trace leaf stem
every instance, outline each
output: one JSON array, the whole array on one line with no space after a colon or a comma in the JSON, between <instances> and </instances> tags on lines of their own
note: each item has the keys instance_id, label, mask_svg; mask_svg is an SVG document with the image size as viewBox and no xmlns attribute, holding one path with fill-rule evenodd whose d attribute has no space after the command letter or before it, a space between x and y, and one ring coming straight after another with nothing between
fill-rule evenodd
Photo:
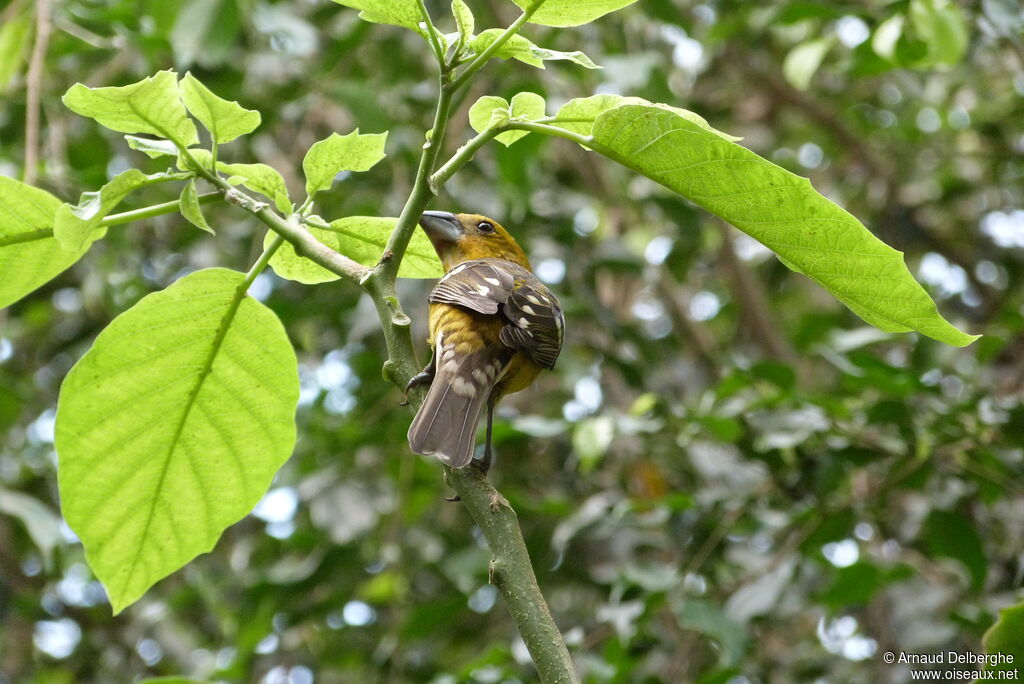
<instances>
[{"instance_id":1,"label":"leaf stem","mask_svg":"<svg viewBox=\"0 0 1024 684\"><path fill-rule=\"evenodd\" d=\"M257 277L266 267L273 256L286 240L282 234L276 234L272 241L263 251L260 257L249 270L241 287L247 291Z\"/></svg>"},{"instance_id":2,"label":"leaf stem","mask_svg":"<svg viewBox=\"0 0 1024 684\"><path fill-rule=\"evenodd\" d=\"M164 203L153 205L130 211L108 215L100 222L100 226L114 226L178 211L180 206L180 200L172 200ZM211 192L198 195L197 200L201 205L213 203L223 198L220 192Z\"/></svg>"},{"instance_id":3,"label":"leaf stem","mask_svg":"<svg viewBox=\"0 0 1024 684\"><path fill-rule=\"evenodd\" d=\"M429 35L428 42L429 42L440 67L445 69L444 53L438 40L437 35L437 30L433 24L423 0L417 0L418 8L425 22L427 31Z\"/></svg>"},{"instance_id":4,"label":"leaf stem","mask_svg":"<svg viewBox=\"0 0 1024 684\"><path fill-rule=\"evenodd\" d=\"M518 130L542 133L546 135L563 138L602 153L615 159L617 155L613 156L610 150L595 142L593 136L585 136L560 127L538 122L512 121L502 126L502 130Z\"/></svg>"},{"instance_id":5,"label":"leaf stem","mask_svg":"<svg viewBox=\"0 0 1024 684\"><path fill-rule=\"evenodd\" d=\"M100 221L99 226L104 227L109 227L179 211L180 199L167 202L149 206L138 209L120 213L108 215ZM53 227L0 237L0 247L45 239L53 237ZM208 204L222 199L221 193L214 192L202 194L197 197L200 204Z\"/></svg>"},{"instance_id":6,"label":"leaf stem","mask_svg":"<svg viewBox=\"0 0 1024 684\"><path fill-rule=\"evenodd\" d=\"M429 184L432 192L436 195L448 180L467 163L472 159L477 151L501 132L500 126L486 129L459 148L453 156L430 177Z\"/></svg>"}]
</instances>

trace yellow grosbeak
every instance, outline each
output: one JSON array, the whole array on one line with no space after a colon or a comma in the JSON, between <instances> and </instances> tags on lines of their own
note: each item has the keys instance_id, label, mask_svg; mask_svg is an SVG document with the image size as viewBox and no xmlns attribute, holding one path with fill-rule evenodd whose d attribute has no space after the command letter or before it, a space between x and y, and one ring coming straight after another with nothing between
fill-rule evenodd
<instances>
[{"instance_id":1,"label":"yellow grosbeak","mask_svg":"<svg viewBox=\"0 0 1024 684\"><path fill-rule=\"evenodd\" d=\"M432 242L446 272L430 294L429 331L432 359L425 369L409 383L409 388L430 382L427 395L407 434L412 451L425 455L437 455L445 464L459 469L473 461L476 430L483 407L487 406L487 428L483 468L490 467L492 410L504 395L522 390L531 384L542 369L552 369L561 349L565 321L557 297L533 274L525 253L508 232L495 221L480 215L429 211L422 215L420 224Z\"/></svg>"}]
</instances>

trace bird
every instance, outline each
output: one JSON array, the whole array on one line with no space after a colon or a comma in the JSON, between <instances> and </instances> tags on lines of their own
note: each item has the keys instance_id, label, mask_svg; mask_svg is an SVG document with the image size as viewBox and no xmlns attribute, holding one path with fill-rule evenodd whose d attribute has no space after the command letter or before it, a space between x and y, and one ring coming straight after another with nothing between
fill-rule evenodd
<instances>
[{"instance_id":1,"label":"bird","mask_svg":"<svg viewBox=\"0 0 1024 684\"><path fill-rule=\"evenodd\" d=\"M429 384L428 392L409 429L408 439L412 452L427 456L434 455L451 468L462 468L473 462L478 424L485 407L487 418L484 454L478 463L485 475L492 462L491 442L494 407L504 396L528 388L543 369L553 368L561 350L566 322L557 296L534 275L526 254L509 232L493 219L479 214L457 214L440 211L425 211L419 221L438 254L445 273L429 294L429 342L433 351L428 365L407 384L406 397L413 388Z\"/></svg>"}]
</instances>

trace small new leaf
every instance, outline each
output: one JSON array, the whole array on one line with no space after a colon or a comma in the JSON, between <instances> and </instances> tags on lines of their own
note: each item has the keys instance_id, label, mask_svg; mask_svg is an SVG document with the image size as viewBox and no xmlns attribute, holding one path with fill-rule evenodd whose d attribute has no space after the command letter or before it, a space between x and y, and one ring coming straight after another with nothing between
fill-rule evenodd
<instances>
[{"instance_id":1,"label":"small new leaf","mask_svg":"<svg viewBox=\"0 0 1024 684\"><path fill-rule=\"evenodd\" d=\"M80 83L73 85L62 98L67 107L80 115L92 118L109 129L124 133L143 133L170 140L180 147L187 147L198 142L197 130L180 99L176 73L167 70L128 86L118 87L89 88Z\"/></svg>"},{"instance_id":2,"label":"small new leaf","mask_svg":"<svg viewBox=\"0 0 1024 684\"><path fill-rule=\"evenodd\" d=\"M262 194L272 200L276 208L283 214L288 214L292 212L293 207L289 197L284 179L278 171L268 165L260 163L242 164L227 164L218 162L217 169L231 175L228 181L234 184L239 181L251 189Z\"/></svg>"},{"instance_id":3,"label":"small new leaf","mask_svg":"<svg viewBox=\"0 0 1024 684\"><path fill-rule=\"evenodd\" d=\"M72 265L85 253L87 246L75 251L65 251L53 236L52 228L56 211L61 205L61 201L47 192L4 176L0 176L0 275L0 309L12 304L55 277Z\"/></svg>"},{"instance_id":4,"label":"small new leaf","mask_svg":"<svg viewBox=\"0 0 1024 684\"><path fill-rule=\"evenodd\" d=\"M615 11L634 3L637 0L546 0L543 4L529 19L531 23L557 27L568 27L582 25L593 21L608 13ZM534 5L539 0L514 0L517 5L525 10Z\"/></svg>"},{"instance_id":5,"label":"small new leaf","mask_svg":"<svg viewBox=\"0 0 1024 684\"><path fill-rule=\"evenodd\" d=\"M218 143L227 143L242 135L249 133L256 129L261 121L261 114L257 111L246 109L234 101L227 101L217 96L190 73L186 74L179 83L181 98L189 112L201 122L209 130L214 141Z\"/></svg>"},{"instance_id":6,"label":"small new leaf","mask_svg":"<svg viewBox=\"0 0 1024 684\"><path fill-rule=\"evenodd\" d=\"M471 10L463 0L452 0L451 6L451 10L456 22L459 36L460 46L464 46L469 44L475 29L475 20Z\"/></svg>"},{"instance_id":7,"label":"small new leaf","mask_svg":"<svg viewBox=\"0 0 1024 684\"><path fill-rule=\"evenodd\" d=\"M503 125L511 118L510 104L504 98L493 96L483 96L474 103L468 112L468 116L471 127L478 133L490 128Z\"/></svg>"},{"instance_id":8,"label":"small new leaf","mask_svg":"<svg viewBox=\"0 0 1024 684\"><path fill-rule=\"evenodd\" d=\"M178 149L175 144L167 140L162 140L138 137L131 135L124 136L129 148L142 152L152 159L155 159L162 156L176 156L178 153Z\"/></svg>"},{"instance_id":9,"label":"small new leaf","mask_svg":"<svg viewBox=\"0 0 1024 684\"><path fill-rule=\"evenodd\" d=\"M307 229L319 240L331 248L366 266L374 266L380 259L397 219L386 217L364 217L356 216L339 219L331 223L329 229L306 225ZM339 276L296 254L291 244L285 242L270 260L270 264L278 276L306 284L313 284L337 280ZM413 233L398 274L402 278L437 278L443 274L443 269L432 245L424 232L418 230ZM274 238L269 232L264 242L266 247Z\"/></svg>"},{"instance_id":10,"label":"small new leaf","mask_svg":"<svg viewBox=\"0 0 1024 684\"><path fill-rule=\"evenodd\" d=\"M194 178L186 184L181 193L179 202L180 212L184 218L197 227L211 234L215 234L214 230L208 224L201 210L197 195Z\"/></svg>"},{"instance_id":11,"label":"small new leaf","mask_svg":"<svg viewBox=\"0 0 1024 684\"><path fill-rule=\"evenodd\" d=\"M312 145L303 160L303 169L306 179L306 191L309 196L329 188L337 174L343 171L367 171L385 156L384 147L388 133L372 134L361 134L356 130L344 136L333 133L327 138Z\"/></svg>"},{"instance_id":12,"label":"small new leaf","mask_svg":"<svg viewBox=\"0 0 1024 684\"><path fill-rule=\"evenodd\" d=\"M182 179L182 174L160 173L147 175L136 169L130 169L116 176L98 190L82 193L79 203L75 205L65 203L57 209L53 223L54 236L64 249L73 252L85 249L91 243L105 234L105 228L100 228L100 222L108 214L129 194L137 188L157 183Z\"/></svg>"},{"instance_id":13,"label":"small new leaf","mask_svg":"<svg viewBox=\"0 0 1024 684\"><path fill-rule=\"evenodd\" d=\"M545 117L545 99L536 93L528 92L519 92L512 98L510 108L512 120L529 121L535 121ZM508 131L498 135L495 139L507 147L527 135L527 131Z\"/></svg>"},{"instance_id":14,"label":"small new leaf","mask_svg":"<svg viewBox=\"0 0 1024 684\"><path fill-rule=\"evenodd\" d=\"M544 60L567 60L590 69L601 69L590 58L581 51L565 52L539 47L521 35L515 34L494 53L494 57L505 59L511 58L541 69L545 69ZM488 29L472 39L469 45L477 55L487 49L504 31L498 29Z\"/></svg>"}]
</instances>

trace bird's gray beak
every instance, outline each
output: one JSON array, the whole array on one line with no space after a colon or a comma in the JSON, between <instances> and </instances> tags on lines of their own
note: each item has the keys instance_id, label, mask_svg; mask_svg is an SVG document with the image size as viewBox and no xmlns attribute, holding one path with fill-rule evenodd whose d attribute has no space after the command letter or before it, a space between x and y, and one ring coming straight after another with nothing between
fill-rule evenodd
<instances>
[{"instance_id":1,"label":"bird's gray beak","mask_svg":"<svg viewBox=\"0 0 1024 684\"><path fill-rule=\"evenodd\" d=\"M455 243L464 231L457 217L453 213L438 211L425 211L418 222L433 243Z\"/></svg>"}]
</instances>

